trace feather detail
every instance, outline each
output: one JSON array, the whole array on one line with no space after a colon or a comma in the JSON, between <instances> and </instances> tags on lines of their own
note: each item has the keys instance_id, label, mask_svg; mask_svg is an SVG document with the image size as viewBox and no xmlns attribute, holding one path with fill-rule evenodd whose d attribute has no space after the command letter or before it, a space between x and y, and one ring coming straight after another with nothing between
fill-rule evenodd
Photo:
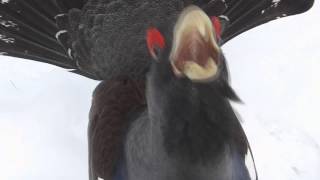
<instances>
[{"instance_id":1,"label":"feather detail","mask_svg":"<svg viewBox=\"0 0 320 180\"><path fill-rule=\"evenodd\" d=\"M77 70L78 68L76 62L72 60L72 56L70 56L70 48L69 37L67 29L68 23L65 13L68 9L73 8L82 7L85 1L65 0L65 3L60 3L64 0L60 0L59 3L55 0L45 0L45 4L43 0L11 0L4 3L0 3L0 51L2 55L12 56L22 58L34 60L59 66L64 68ZM80 73L84 75L89 73ZM77 73L80 71L72 71Z\"/></svg>"},{"instance_id":2,"label":"feather detail","mask_svg":"<svg viewBox=\"0 0 320 180\"><path fill-rule=\"evenodd\" d=\"M136 81L128 79L122 79L120 80L116 80L104 81L94 90L92 106L90 112L90 119L88 131L89 141L89 155L91 179L95 179L97 176L106 179L110 179L114 174L116 166L117 165L122 154L122 146L130 121L134 120L136 116L135 114L138 113L146 107L144 92L145 90L144 81Z\"/></svg>"},{"instance_id":3,"label":"feather detail","mask_svg":"<svg viewBox=\"0 0 320 180\"><path fill-rule=\"evenodd\" d=\"M277 1L267 0L262 0L258 1L254 0L213 0L206 2L200 1L199 5L211 16L219 16L225 17L224 19L229 21L227 26L223 30L221 39L223 44L239 34L240 34L259 25L269 22L269 21L296 14L302 13L308 10L313 6L314 0L297 0L293 2L290 0L281 0Z\"/></svg>"}]
</instances>

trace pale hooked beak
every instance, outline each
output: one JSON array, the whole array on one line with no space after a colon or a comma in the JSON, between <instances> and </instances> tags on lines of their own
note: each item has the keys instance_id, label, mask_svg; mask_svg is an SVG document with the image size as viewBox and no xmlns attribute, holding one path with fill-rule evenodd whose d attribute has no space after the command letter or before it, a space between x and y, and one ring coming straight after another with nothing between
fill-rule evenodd
<instances>
[{"instance_id":1,"label":"pale hooked beak","mask_svg":"<svg viewBox=\"0 0 320 180\"><path fill-rule=\"evenodd\" d=\"M219 58L221 51L216 41L215 37L215 31L212 25L211 21L204 11L199 8L195 6L191 6L186 8L179 17L176 25L174 29L173 44L172 49L170 55L170 59L173 70L176 76L181 77L185 76L191 80L194 81L206 82L214 79L218 73L219 69Z\"/></svg>"}]
</instances>

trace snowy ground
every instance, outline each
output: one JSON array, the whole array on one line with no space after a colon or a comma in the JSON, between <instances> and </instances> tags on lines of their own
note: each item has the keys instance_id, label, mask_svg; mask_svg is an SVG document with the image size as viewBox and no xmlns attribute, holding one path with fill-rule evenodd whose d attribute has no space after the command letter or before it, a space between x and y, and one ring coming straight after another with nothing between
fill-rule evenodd
<instances>
[{"instance_id":1,"label":"snowy ground","mask_svg":"<svg viewBox=\"0 0 320 180\"><path fill-rule=\"evenodd\" d=\"M308 13L275 21L250 31L229 42L224 48L229 63L233 85L245 104L235 104L235 107L243 119L243 123L252 145L261 180L320 180L320 114L318 108L320 104L320 36L319 32L320 4L316 2L315 7ZM67 180L74 179L87 180L87 148L86 135L87 119L92 91L98 82L94 81L69 73L62 69L49 65L0 56L0 170L0 180Z\"/></svg>"}]
</instances>

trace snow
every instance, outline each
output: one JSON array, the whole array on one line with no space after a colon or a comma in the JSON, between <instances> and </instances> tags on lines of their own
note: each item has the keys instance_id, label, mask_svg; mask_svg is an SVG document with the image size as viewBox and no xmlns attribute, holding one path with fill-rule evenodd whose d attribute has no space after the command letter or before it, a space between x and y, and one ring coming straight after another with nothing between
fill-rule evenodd
<instances>
[{"instance_id":1,"label":"snow","mask_svg":"<svg viewBox=\"0 0 320 180\"><path fill-rule=\"evenodd\" d=\"M68 180L72 179L87 180L87 141L86 131L88 120L88 113L91 101L91 94L97 83L96 82L74 74L69 73L57 67L35 62L5 57L1 57L0 60L0 132L0 166L1 170L0 177L1 180L37 180L41 179L52 180Z\"/></svg>"},{"instance_id":2,"label":"snow","mask_svg":"<svg viewBox=\"0 0 320 180\"><path fill-rule=\"evenodd\" d=\"M1 0L0 3L2 4L9 3L11 1L9 0Z\"/></svg>"},{"instance_id":3,"label":"snow","mask_svg":"<svg viewBox=\"0 0 320 180\"><path fill-rule=\"evenodd\" d=\"M238 37L227 44L224 48L229 64L233 86L244 102L244 105L235 104L234 106L242 117L246 131L252 146L260 179L287 180L316 180L320 178L320 125L318 109L320 105L320 53L317 49L320 45L320 37L318 33L319 25L313 21L320 17L319 6L316 1L315 7L308 13L301 15L278 20L252 30Z\"/></svg>"},{"instance_id":4,"label":"snow","mask_svg":"<svg viewBox=\"0 0 320 180\"><path fill-rule=\"evenodd\" d=\"M232 85L245 104L233 104L241 116L254 153L260 180L318 180L320 176L320 115L319 110L320 104L320 46L319 23L315 23L320 16L320 4L316 2L315 7L309 12L305 14L278 20L250 31L236 38L223 47L228 61L231 73ZM68 72L64 70L53 66L30 61L5 57L0 57L0 158L0 180L36 180L40 179L53 180L67 180L72 179L87 180L87 147L86 130L92 92L98 82Z\"/></svg>"}]
</instances>

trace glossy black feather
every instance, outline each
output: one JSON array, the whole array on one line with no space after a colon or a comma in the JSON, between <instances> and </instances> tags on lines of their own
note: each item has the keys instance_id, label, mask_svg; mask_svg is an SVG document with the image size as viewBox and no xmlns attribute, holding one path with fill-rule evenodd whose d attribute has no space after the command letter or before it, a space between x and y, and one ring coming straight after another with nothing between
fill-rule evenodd
<instances>
[{"instance_id":1,"label":"glossy black feather","mask_svg":"<svg viewBox=\"0 0 320 180\"><path fill-rule=\"evenodd\" d=\"M126 165L129 179L136 180L145 180L149 179L160 180L200 179L205 180L217 179L232 180L252 180L256 178L254 175L251 179L245 162L246 156L250 154L248 141L239 121L230 104L230 100L229 95L225 93L226 88L231 89L228 82L228 73L224 63L218 76L214 81L205 83L193 82L185 77L177 77L173 72L171 64L169 61L170 45L158 56L158 60L153 62L147 77L147 111L134 121L131 125L125 142L126 146L125 156L127 161ZM225 61L222 55L220 60ZM172 43L167 39L168 43Z\"/></svg>"},{"instance_id":2,"label":"glossy black feather","mask_svg":"<svg viewBox=\"0 0 320 180\"><path fill-rule=\"evenodd\" d=\"M79 69L75 61L73 61L68 54L68 48L65 47L66 35L62 38L56 39L57 33L61 30L56 23L55 17L64 12L60 9L65 9L66 14L69 7L82 7L84 2L80 1L73 1L73 3L68 3L67 8L60 5L59 7L55 0L11 0L9 1L0 3L0 52L5 55L34 60L59 66L68 69L75 70ZM82 72L82 74L87 74L89 73Z\"/></svg>"},{"instance_id":3,"label":"glossy black feather","mask_svg":"<svg viewBox=\"0 0 320 180\"><path fill-rule=\"evenodd\" d=\"M1 54L40 61L71 69L75 72L93 79L108 79L121 76L134 77L139 79L144 77L150 64L147 59L149 56L145 46L144 33L149 26L159 26L163 25L172 26L177 14L185 7L191 4L195 4L201 7L211 16L221 16L224 26L221 40L222 44L243 32L274 19L304 12L313 5L313 0L283 0L279 1L267 0L187 0L153 1L145 0L139 1L117 0L11 0L6 3L0 3L0 29L1 39L0 50ZM54 38L61 29L68 32L62 38ZM8 43L11 39L16 39L12 43Z\"/></svg>"},{"instance_id":4,"label":"glossy black feather","mask_svg":"<svg viewBox=\"0 0 320 180\"><path fill-rule=\"evenodd\" d=\"M280 1L264 0L257 1L251 0L172 0L168 1L158 0L151 1L147 0L87 0L12 0L7 3L0 3L0 54L28 59L53 64L68 69L72 72L94 79L103 79L111 82L109 87L105 85L103 90L99 89L103 95L94 94L94 100L91 112L91 123L89 127L89 140L92 144L90 154L90 171L92 180L100 176L104 178L111 178L116 162L120 157L119 152L119 144L123 139L123 131L128 125L128 118L122 114L141 112L133 107L141 105L142 98L137 100L130 92L136 92L141 90L144 96L144 88L134 87L135 81L144 84L145 77L150 67L150 58L145 43L145 33L147 28L154 26L160 29L166 29L166 38L170 39L173 27L180 12L188 5L195 4L201 7L211 16L219 16L224 26L221 41L221 45L239 34L259 25L278 18L304 12L313 5L313 0L284 0ZM193 162L202 161L214 156L219 152L223 151L220 146L226 139L232 143L232 148L237 149L241 157L248 152L248 143L244 133L232 110L228 100L240 100L228 83L228 75L226 64L219 81L208 88L196 85L199 92L207 97L219 97L212 99L216 114L210 114L206 109L195 112L201 115L201 119L205 119L209 116L222 116L218 119L231 119L226 122L214 122L202 121L198 123L182 121L177 119L176 123L169 122L163 126L166 137L165 145L167 152L173 156L179 156ZM192 108L183 106L188 103L189 98L182 98L173 105L166 107L184 107L183 111L188 112L183 115L193 117ZM129 77L132 85L116 85ZM196 105L202 106L209 98L197 101ZM207 137L216 137L216 144L207 144L212 140ZM106 128L95 128L98 121ZM167 113L172 115L174 112L169 108ZM107 90L116 86L112 93ZM125 104L116 104L119 99ZM108 115L119 114L113 118ZM127 100L123 98L127 96L131 97ZM190 138L185 134L190 133ZM115 80L120 82L113 84ZM187 82L186 87L190 86Z\"/></svg>"}]
</instances>

